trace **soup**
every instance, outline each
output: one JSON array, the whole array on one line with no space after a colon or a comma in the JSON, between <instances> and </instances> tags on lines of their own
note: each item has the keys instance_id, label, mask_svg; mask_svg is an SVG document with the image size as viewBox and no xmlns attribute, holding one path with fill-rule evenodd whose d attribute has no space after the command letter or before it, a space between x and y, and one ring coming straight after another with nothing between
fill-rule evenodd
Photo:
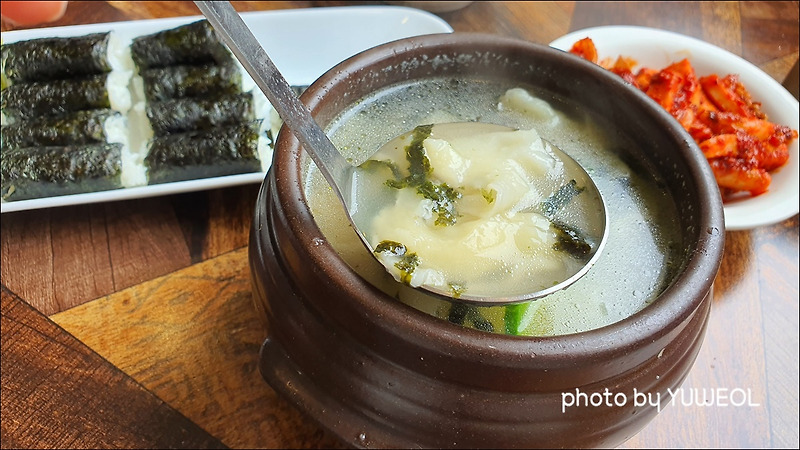
<instances>
[{"instance_id":1,"label":"soup","mask_svg":"<svg viewBox=\"0 0 800 450\"><path fill-rule=\"evenodd\" d=\"M481 307L442 300L397 282L368 252L350 226L340 203L314 165L308 164L305 189L307 200L316 222L330 243L353 270L385 293L421 311L461 325L485 331L517 335L538 336L569 334L597 328L619 321L644 308L662 292L678 269L672 262L681 260L676 205L643 163L631 156L636 152L628 141L601 118L585 116L574 104L529 87L465 78L431 78L420 82L394 85L353 104L331 123L327 131L337 148L353 163L360 164L391 139L424 124L459 122L480 122L497 124L516 129L535 129L541 137L554 144L579 162L592 177L606 202L609 233L603 252L585 276L569 287L538 300L509 306Z\"/></svg>"},{"instance_id":2,"label":"soup","mask_svg":"<svg viewBox=\"0 0 800 450\"><path fill-rule=\"evenodd\" d=\"M585 272L602 243L605 221L605 208L584 171L550 144L542 140L534 129L516 130L499 125L480 122L419 125L412 131L390 141L356 170L353 186L354 205L351 209L355 222L368 239L376 257L398 281L414 287L422 286L437 293L477 303L496 300L517 301L563 289L564 281L577 279Z\"/></svg>"}]
</instances>

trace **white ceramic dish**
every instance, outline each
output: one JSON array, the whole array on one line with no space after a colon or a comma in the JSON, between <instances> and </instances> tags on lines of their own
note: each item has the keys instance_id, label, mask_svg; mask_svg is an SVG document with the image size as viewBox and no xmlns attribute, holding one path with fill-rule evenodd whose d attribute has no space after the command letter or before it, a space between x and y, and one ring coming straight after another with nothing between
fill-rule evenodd
<instances>
[{"instance_id":1,"label":"white ceramic dish","mask_svg":"<svg viewBox=\"0 0 800 450\"><path fill-rule=\"evenodd\" d=\"M550 46L567 51L580 39L590 37L596 45L599 58L625 56L635 58L641 66L659 69L687 57L699 76L715 73L721 75L738 74L741 81L750 92L754 100L762 103L762 108L771 122L799 129L798 118L800 114L797 100L778 82L751 63L723 49L697 39L667 31L649 28L629 26L605 26L574 31L551 42ZM796 215L800 209L800 156L797 139L790 147L790 159L786 165L772 174L772 181L769 191L761 195L724 203L726 230L743 230L776 223Z\"/></svg>"},{"instance_id":2,"label":"white ceramic dish","mask_svg":"<svg viewBox=\"0 0 800 450\"><path fill-rule=\"evenodd\" d=\"M242 17L288 82L293 85L308 85L339 62L368 48L394 40L417 35L453 32L452 28L438 16L413 8L393 6L352 6L242 13ZM148 197L263 182L264 172L251 173L89 193L7 202L0 203L1 213L42 208ZM199 20L202 16L121 22L12 31L2 33L3 43L45 37L67 37L114 30L122 38L141 36Z\"/></svg>"}]
</instances>

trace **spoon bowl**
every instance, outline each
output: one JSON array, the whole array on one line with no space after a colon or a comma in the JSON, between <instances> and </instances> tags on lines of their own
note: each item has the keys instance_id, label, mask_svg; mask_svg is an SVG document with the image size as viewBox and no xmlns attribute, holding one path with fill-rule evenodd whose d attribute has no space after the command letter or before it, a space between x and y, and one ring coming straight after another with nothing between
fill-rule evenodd
<instances>
[{"instance_id":1,"label":"spoon bowl","mask_svg":"<svg viewBox=\"0 0 800 450\"><path fill-rule=\"evenodd\" d=\"M532 130L517 130L493 123L463 122L420 126L389 141L357 169L353 185L353 202L349 211L365 243L397 281L424 289L438 297L481 305L514 303L543 297L568 286L586 273L599 256L607 238L606 211L601 194L588 174L575 160Z\"/></svg>"},{"instance_id":2,"label":"spoon bowl","mask_svg":"<svg viewBox=\"0 0 800 450\"><path fill-rule=\"evenodd\" d=\"M496 254L488 259L501 265L493 268L482 264L474 265L472 273L465 278L456 273L456 278L448 278L449 272L443 270L451 264L448 260L426 269L424 277L413 277L420 261L416 254L397 242L381 240L374 242L363 231L371 225L372 217L361 215L357 221L354 214L359 198L368 197L381 183L361 187L360 192L354 191L359 170L344 158L304 106L241 18L229 2L195 1L197 5L220 36L266 96L284 122L297 138L311 157L345 208L349 221L365 246L399 281L448 299L483 304L508 304L539 298L569 286L586 273L599 254L607 235L605 209L601 195L590 178L577 162L550 144L548 154L553 162L568 168L569 178L559 188L578 187L577 192L588 191L580 198L589 205L580 209L583 213L561 213L574 209L570 205L572 196L562 189L553 190L541 202L537 212L511 211L507 213L534 214L548 222L552 232L567 238L540 242L535 247L547 251L577 244L586 247L577 261L556 261L551 257L545 263L559 267L548 271L533 270L529 265L521 272L517 260L538 263L544 260L540 252L529 252L523 259L506 253ZM513 225L529 235L541 234L541 228L546 227L541 220L528 220ZM521 275L508 282L500 282L490 274L514 274ZM487 279L477 290L471 287L476 277ZM435 183L429 191L440 192L443 185ZM448 249L443 247L438 253L449 258ZM494 234L497 230L478 230L482 234ZM433 203L441 203L442 197L436 193ZM459 215L451 203L452 215ZM385 250L387 241L392 250ZM511 285L515 291L505 290ZM423 153L420 159L428 160ZM412 255L418 259L407 260Z\"/></svg>"}]
</instances>

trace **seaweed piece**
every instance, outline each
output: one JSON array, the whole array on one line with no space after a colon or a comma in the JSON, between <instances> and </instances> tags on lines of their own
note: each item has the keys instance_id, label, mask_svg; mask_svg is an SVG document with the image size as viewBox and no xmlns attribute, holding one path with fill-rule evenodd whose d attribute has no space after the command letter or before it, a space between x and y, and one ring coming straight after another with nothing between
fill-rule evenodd
<instances>
[{"instance_id":1,"label":"seaweed piece","mask_svg":"<svg viewBox=\"0 0 800 450\"><path fill-rule=\"evenodd\" d=\"M433 202L432 210L437 216L434 224L445 226L454 225L458 216L455 206L455 201L462 197L460 193L445 183L436 184L429 180L428 176L432 171L429 160L425 153L423 142L432 134L433 124L416 126L413 131L411 141L405 148L406 158L409 164L409 175L404 178L398 177L399 173L390 160L382 163L391 168L394 178L387 180L386 185L393 188L400 189L408 187L415 187L419 195ZM365 164L361 166L366 168Z\"/></svg>"},{"instance_id":2,"label":"seaweed piece","mask_svg":"<svg viewBox=\"0 0 800 450\"><path fill-rule=\"evenodd\" d=\"M144 95L148 102L153 103L175 98L194 97L216 97L235 94L241 92L241 73L234 63L221 65L210 64L197 66L183 65L168 67L149 69L140 73L143 81Z\"/></svg>"},{"instance_id":3,"label":"seaweed piece","mask_svg":"<svg viewBox=\"0 0 800 450\"><path fill-rule=\"evenodd\" d=\"M111 67L107 57L110 33L106 32L73 37L57 38L45 38L22 41L2 45L2 62L4 75L11 83L53 80L57 79L78 77L109 72Z\"/></svg>"},{"instance_id":4,"label":"seaweed piece","mask_svg":"<svg viewBox=\"0 0 800 450\"><path fill-rule=\"evenodd\" d=\"M20 200L114 189L121 187L120 181L122 144L93 144L82 146L24 148L4 152L0 161L0 175L2 187L2 197L6 200Z\"/></svg>"},{"instance_id":5,"label":"seaweed piece","mask_svg":"<svg viewBox=\"0 0 800 450\"><path fill-rule=\"evenodd\" d=\"M209 22L203 19L192 23L152 34L135 38L131 44L131 56L134 62L140 70L158 67L165 67L174 65L220 63L230 59L230 54L218 37Z\"/></svg>"},{"instance_id":6,"label":"seaweed piece","mask_svg":"<svg viewBox=\"0 0 800 450\"><path fill-rule=\"evenodd\" d=\"M416 126L412 133L412 139L405 150L406 158L409 163L409 176L401 180L390 180L386 183L392 187L400 189L409 186L418 186L425 182L431 171L430 162L425 153L423 142L431 135L433 126L432 124Z\"/></svg>"},{"instance_id":7,"label":"seaweed piece","mask_svg":"<svg viewBox=\"0 0 800 450\"><path fill-rule=\"evenodd\" d=\"M400 272L400 280L403 284L410 285L414 272L419 264L420 260L417 254L413 252L409 253L405 245L394 241L384 240L379 243L373 252L377 254L380 253L386 253L400 258L394 265Z\"/></svg>"},{"instance_id":8,"label":"seaweed piece","mask_svg":"<svg viewBox=\"0 0 800 450\"><path fill-rule=\"evenodd\" d=\"M480 190L481 194L488 204L491 204L495 202L497 197L497 191L494 189L489 189L481 188Z\"/></svg>"},{"instance_id":9,"label":"seaweed piece","mask_svg":"<svg viewBox=\"0 0 800 450\"><path fill-rule=\"evenodd\" d=\"M578 230L563 223L551 222L551 226L555 229L557 241L552 246L555 251L565 251L575 258L581 260L586 260L591 250L591 246L587 241L586 237Z\"/></svg>"},{"instance_id":10,"label":"seaweed piece","mask_svg":"<svg viewBox=\"0 0 800 450\"><path fill-rule=\"evenodd\" d=\"M562 186L552 195L543 201L541 205L543 213L546 217L551 218L555 215L555 213L567 204L577 195L584 191L585 187L578 188L576 180L572 179L568 184Z\"/></svg>"},{"instance_id":11,"label":"seaweed piece","mask_svg":"<svg viewBox=\"0 0 800 450\"><path fill-rule=\"evenodd\" d=\"M461 303L455 302L451 304L451 308L447 318L447 320L452 323L464 326L468 326L468 320L474 328L481 331L490 332L494 332L494 325L482 315L478 309L478 307Z\"/></svg>"},{"instance_id":12,"label":"seaweed piece","mask_svg":"<svg viewBox=\"0 0 800 450\"><path fill-rule=\"evenodd\" d=\"M412 252L404 255L395 265L401 274L401 282L407 285L410 285L412 278L414 272L418 266L420 262L420 260L417 254Z\"/></svg>"},{"instance_id":13,"label":"seaweed piece","mask_svg":"<svg viewBox=\"0 0 800 450\"><path fill-rule=\"evenodd\" d=\"M394 256L401 257L405 255L408 249L402 244L396 241L384 240L379 243L375 248L374 253L387 253Z\"/></svg>"},{"instance_id":14,"label":"seaweed piece","mask_svg":"<svg viewBox=\"0 0 800 450\"><path fill-rule=\"evenodd\" d=\"M471 318L474 328L481 331L488 332L494 332L494 327L491 322L484 317L478 310L475 306L472 310Z\"/></svg>"},{"instance_id":15,"label":"seaweed piece","mask_svg":"<svg viewBox=\"0 0 800 450\"><path fill-rule=\"evenodd\" d=\"M204 178L260 171L261 167L258 157L258 147L260 120L229 127L217 127L207 130L200 130L157 137L151 140L149 152L144 161L149 175L149 183L153 184L184 180Z\"/></svg>"},{"instance_id":16,"label":"seaweed piece","mask_svg":"<svg viewBox=\"0 0 800 450\"><path fill-rule=\"evenodd\" d=\"M42 82L22 83L11 85L4 90L0 102L4 114L15 119L27 119L47 115L58 115L81 110L98 109L106 109L111 107L109 96L106 86L107 75L103 74L81 78L67 79Z\"/></svg>"},{"instance_id":17,"label":"seaweed piece","mask_svg":"<svg viewBox=\"0 0 800 450\"><path fill-rule=\"evenodd\" d=\"M392 174L394 181L402 180L403 176L399 168L393 161L389 160L378 160L370 159L363 162L359 167L363 169L368 171L372 171L377 170L381 168L386 168L390 170ZM390 180L385 183L390 186L391 180Z\"/></svg>"},{"instance_id":18,"label":"seaweed piece","mask_svg":"<svg viewBox=\"0 0 800 450\"><path fill-rule=\"evenodd\" d=\"M565 251L574 258L579 260L586 261L592 249L591 245L587 240L586 236L578 229L570 226L554 219L556 213L567 204L576 196L584 191L586 187L577 187L577 181L573 179L570 182L560 187L557 192L550 196L541 203L542 212L544 216L551 220L551 227L556 231L556 241L551 248L557 251Z\"/></svg>"},{"instance_id":19,"label":"seaweed piece","mask_svg":"<svg viewBox=\"0 0 800 450\"><path fill-rule=\"evenodd\" d=\"M461 282L449 282L448 285L452 294L452 297L457 299L461 297L461 296L467 289L465 283Z\"/></svg>"},{"instance_id":20,"label":"seaweed piece","mask_svg":"<svg viewBox=\"0 0 800 450\"><path fill-rule=\"evenodd\" d=\"M254 117L252 102L252 96L248 93L228 95L213 99L204 99L186 98L174 99L148 104L147 109L147 115L154 133L157 136L194 130L207 129L219 126L233 125L237 123L253 121Z\"/></svg>"},{"instance_id":21,"label":"seaweed piece","mask_svg":"<svg viewBox=\"0 0 800 450\"><path fill-rule=\"evenodd\" d=\"M118 112L107 109L80 111L60 116L46 116L16 123L2 127L2 147L3 151L27 147L63 146L106 142L107 138L104 126L106 120L113 116L121 116Z\"/></svg>"},{"instance_id":22,"label":"seaweed piece","mask_svg":"<svg viewBox=\"0 0 800 450\"><path fill-rule=\"evenodd\" d=\"M461 198L461 193L452 188L445 183L436 185L428 180L417 187L417 193L433 202L432 211L436 214L435 225L439 225L446 226L455 224L458 216L455 206L455 201Z\"/></svg>"},{"instance_id":23,"label":"seaweed piece","mask_svg":"<svg viewBox=\"0 0 800 450\"><path fill-rule=\"evenodd\" d=\"M447 320L455 324L464 326L465 322L469 308L469 306L465 304L459 303L452 303L451 308L447 317Z\"/></svg>"}]
</instances>

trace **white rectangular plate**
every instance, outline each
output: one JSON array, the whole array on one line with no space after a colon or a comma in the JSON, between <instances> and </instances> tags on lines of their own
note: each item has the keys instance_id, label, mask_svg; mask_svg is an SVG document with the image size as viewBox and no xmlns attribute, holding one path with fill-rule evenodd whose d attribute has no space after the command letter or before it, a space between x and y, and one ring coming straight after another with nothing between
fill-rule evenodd
<instances>
[{"instance_id":1,"label":"white rectangular plate","mask_svg":"<svg viewBox=\"0 0 800 450\"><path fill-rule=\"evenodd\" d=\"M338 63L366 49L398 39L419 35L452 32L452 28L438 16L412 8L393 6L348 6L241 13L243 19L290 84L299 86L308 85ZM265 176L264 172L250 173L96 192L0 203L1 213L43 208L157 196L261 182ZM61 37L76 36L112 30L124 39L145 35L186 24L203 18L201 16L120 22L2 32L3 43L46 37Z\"/></svg>"}]
</instances>

